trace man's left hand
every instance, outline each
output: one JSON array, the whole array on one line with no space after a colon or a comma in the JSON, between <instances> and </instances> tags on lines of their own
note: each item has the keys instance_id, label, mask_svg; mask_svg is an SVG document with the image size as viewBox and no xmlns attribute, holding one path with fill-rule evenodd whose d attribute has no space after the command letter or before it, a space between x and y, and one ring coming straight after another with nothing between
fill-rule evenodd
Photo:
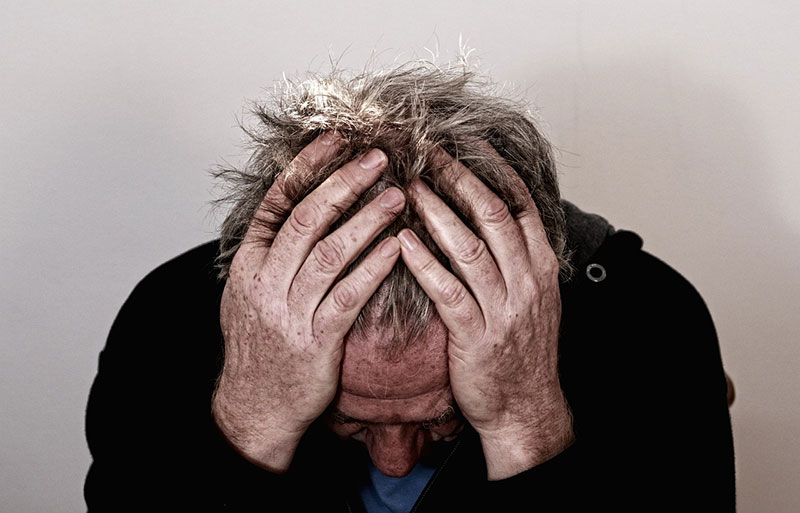
<instances>
[{"instance_id":1,"label":"man's left hand","mask_svg":"<svg viewBox=\"0 0 800 513\"><path fill-rule=\"evenodd\" d=\"M473 233L445 203L418 178L412 185L410 193L414 207L423 219L428 232L449 260L455 275L442 266L410 229L400 233L403 260L434 304L449 333L448 347L450 382L456 402L467 420L480 435L490 480L503 479L538 465L560 453L574 441L571 416L558 379L558 346L561 305L558 278L558 261L549 243L537 209L524 184L514 170L506 164L509 177L518 182L518 189L527 199L525 208L515 216L511 215L505 203L463 165L441 150L438 158L443 188L467 206L479 234Z\"/></svg>"}]
</instances>

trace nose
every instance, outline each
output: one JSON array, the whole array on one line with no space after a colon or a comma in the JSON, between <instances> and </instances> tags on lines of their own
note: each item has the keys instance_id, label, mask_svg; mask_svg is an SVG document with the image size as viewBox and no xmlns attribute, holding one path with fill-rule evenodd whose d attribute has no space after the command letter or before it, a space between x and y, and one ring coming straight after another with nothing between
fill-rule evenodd
<instances>
[{"instance_id":1,"label":"nose","mask_svg":"<svg viewBox=\"0 0 800 513\"><path fill-rule=\"evenodd\" d=\"M420 426L409 424L389 424L372 426L368 429L365 438L366 445L373 463L383 474L392 477L403 477L411 471L419 458L425 442L425 435Z\"/></svg>"}]
</instances>

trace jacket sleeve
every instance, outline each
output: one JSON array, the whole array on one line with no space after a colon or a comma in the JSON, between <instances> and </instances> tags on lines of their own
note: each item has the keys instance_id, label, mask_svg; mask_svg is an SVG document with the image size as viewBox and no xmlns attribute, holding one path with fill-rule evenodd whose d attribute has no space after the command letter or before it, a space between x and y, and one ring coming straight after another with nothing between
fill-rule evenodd
<instances>
[{"instance_id":1,"label":"jacket sleeve","mask_svg":"<svg viewBox=\"0 0 800 513\"><path fill-rule=\"evenodd\" d=\"M83 488L89 512L120 511L248 510L253 505L261 505L261 511L271 511L270 506L286 502L281 496L290 493L285 484L287 477L275 475L250 464L233 451L218 432L211 416L211 398L221 359L218 319L218 288L212 274L214 270L184 259L153 272L136 287L117 316L99 360L99 368L91 390L86 415L86 434L93 460Z\"/></svg>"},{"instance_id":2,"label":"jacket sleeve","mask_svg":"<svg viewBox=\"0 0 800 513\"><path fill-rule=\"evenodd\" d=\"M562 385L575 414L576 444L546 463L506 480L488 484L487 501L502 510L515 504L530 504L530 511L577 511L590 510L735 512L735 477L732 432L726 398L726 385L716 333L707 306L692 285L673 269L644 251L626 259L599 257L608 272L607 280L598 284L585 279L571 295L561 366Z\"/></svg>"}]
</instances>

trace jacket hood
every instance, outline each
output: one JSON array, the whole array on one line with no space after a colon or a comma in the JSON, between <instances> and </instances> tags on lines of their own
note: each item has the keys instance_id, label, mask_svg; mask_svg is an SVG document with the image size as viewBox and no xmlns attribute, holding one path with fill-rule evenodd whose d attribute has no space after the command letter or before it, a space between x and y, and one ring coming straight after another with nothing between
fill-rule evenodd
<instances>
[{"instance_id":1,"label":"jacket hood","mask_svg":"<svg viewBox=\"0 0 800 513\"><path fill-rule=\"evenodd\" d=\"M562 199L561 203L565 214L567 229L566 249L569 262L574 272L562 281L569 283L575 283L576 277L586 274L591 281L602 281L605 277L605 271L603 267L609 259L619 262L641 250L643 241L635 232L624 230L617 230L604 218L598 215L585 212L573 204ZM601 272L602 277L594 277L589 274ZM592 269L596 267L602 270Z\"/></svg>"},{"instance_id":2,"label":"jacket hood","mask_svg":"<svg viewBox=\"0 0 800 513\"><path fill-rule=\"evenodd\" d=\"M569 256L569 260L575 270L585 267L607 239L616 232L615 228L604 218L598 215L585 212L567 200L562 199L561 202L565 215L567 227L567 235L566 248Z\"/></svg>"}]
</instances>

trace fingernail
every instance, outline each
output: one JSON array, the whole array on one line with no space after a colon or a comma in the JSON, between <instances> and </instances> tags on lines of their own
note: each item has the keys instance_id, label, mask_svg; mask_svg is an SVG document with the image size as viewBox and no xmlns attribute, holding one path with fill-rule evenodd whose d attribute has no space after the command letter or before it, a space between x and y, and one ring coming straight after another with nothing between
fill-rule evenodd
<instances>
[{"instance_id":1,"label":"fingernail","mask_svg":"<svg viewBox=\"0 0 800 513\"><path fill-rule=\"evenodd\" d=\"M331 131L326 133L321 137L320 141L325 145L332 145L340 139L339 133L335 131Z\"/></svg>"},{"instance_id":2,"label":"fingernail","mask_svg":"<svg viewBox=\"0 0 800 513\"><path fill-rule=\"evenodd\" d=\"M398 235L398 237L406 249L412 250L416 248L418 243L418 240L415 234L410 230L405 230L401 231Z\"/></svg>"},{"instance_id":3,"label":"fingernail","mask_svg":"<svg viewBox=\"0 0 800 513\"><path fill-rule=\"evenodd\" d=\"M390 257L396 254L399 249L399 244L394 237L390 237L385 240L382 244L380 248L380 254L385 257Z\"/></svg>"},{"instance_id":4,"label":"fingernail","mask_svg":"<svg viewBox=\"0 0 800 513\"><path fill-rule=\"evenodd\" d=\"M400 190L393 187L386 190L382 195L380 201L381 206L390 209L398 206L404 202L404 196Z\"/></svg>"},{"instance_id":5,"label":"fingernail","mask_svg":"<svg viewBox=\"0 0 800 513\"><path fill-rule=\"evenodd\" d=\"M377 149L373 149L360 158L359 165L363 168L373 168L377 167L382 164L385 158L384 154L381 150Z\"/></svg>"}]
</instances>

